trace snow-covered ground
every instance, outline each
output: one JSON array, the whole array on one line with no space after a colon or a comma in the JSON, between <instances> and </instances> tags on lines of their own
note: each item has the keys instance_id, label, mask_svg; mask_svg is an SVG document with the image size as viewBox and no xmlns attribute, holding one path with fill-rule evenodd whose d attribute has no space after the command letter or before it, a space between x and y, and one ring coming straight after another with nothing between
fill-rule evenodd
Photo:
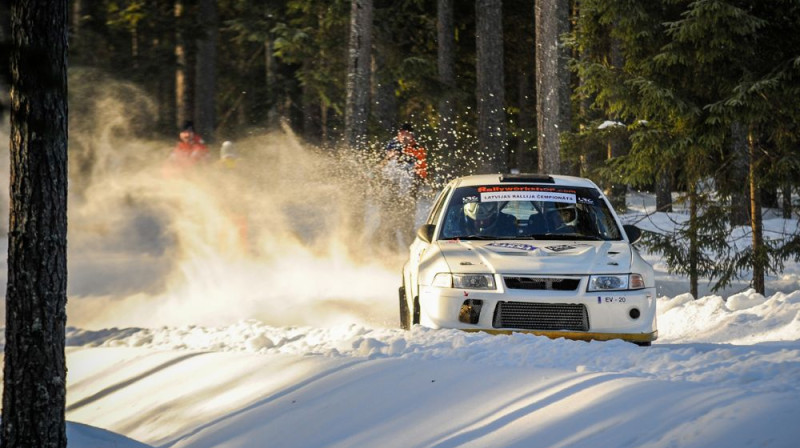
<instances>
[{"instance_id":1,"label":"snow-covered ground","mask_svg":"<svg viewBox=\"0 0 800 448\"><path fill-rule=\"evenodd\" d=\"M585 343L518 334L501 336L419 328L406 332L398 329L397 290L402 257L391 238L380 240L380 214L368 215L364 226L353 226L352 216L336 206L356 201L352 182L336 175L318 176L316 158L292 141L236 143L250 163L233 179L211 174L199 179L157 179L133 171L101 177L70 206L70 297L67 334L69 447L74 448L118 447L457 447L796 447L800 436L800 267L791 263L782 274L769 278L767 298L754 293L743 282L721 293L692 300L686 279L669 274L658 256L649 256L659 275L658 341L646 348L619 341ZM631 194L631 219L651 210L649 195ZM239 216L247 216L247 238L243 244ZM224 194L227 187L240 187L243 179L248 181L235 195ZM664 216L653 215L649 222L673 222ZM373 238L354 237L353 228ZM234 203L233 198L245 197L245 206Z\"/></svg>"}]
</instances>

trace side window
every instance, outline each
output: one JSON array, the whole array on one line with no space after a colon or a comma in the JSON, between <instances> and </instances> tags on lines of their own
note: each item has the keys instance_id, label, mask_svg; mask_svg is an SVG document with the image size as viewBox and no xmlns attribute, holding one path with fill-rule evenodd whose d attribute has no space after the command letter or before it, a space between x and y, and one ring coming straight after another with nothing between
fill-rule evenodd
<instances>
[{"instance_id":1,"label":"side window","mask_svg":"<svg viewBox=\"0 0 800 448\"><path fill-rule=\"evenodd\" d=\"M442 228L439 235L440 239L445 238L451 238L463 234L464 230L464 220L463 207L459 204L454 204L451 202L450 206L447 208L446 215Z\"/></svg>"},{"instance_id":2,"label":"side window","mask_svg":"<svg viewBox=\"0 0 800 448\"><path fill-rule=\"evenodd\" d=\"M426 219L426 224L431 224L435 225L438 220L441 210L448 195L451 190L451 186L447 186L439 195L436 199L427 220Z\"/></svg>"}]
</instances>

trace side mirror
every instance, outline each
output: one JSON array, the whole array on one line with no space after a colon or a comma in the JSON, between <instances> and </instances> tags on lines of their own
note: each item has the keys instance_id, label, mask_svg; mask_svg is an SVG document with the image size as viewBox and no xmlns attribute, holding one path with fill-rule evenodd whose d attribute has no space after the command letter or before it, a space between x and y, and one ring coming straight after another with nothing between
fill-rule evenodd
<instances>
[{"instance_id":1,"label":"side mirror","mask_svg":"<svg viewBox=\"0 0 800 448\"><path fill-rule=\"evenodd\" d=\"M634 225L623 225L623 228L626 233L629 240L632 245L637 242L641 239L642 233L640 229Z\"/></svg>"},{"instance_id":2,"label":"side mirror","mask_svg":"<svg viewBox=\"0 0 800 448\"><path fill-rule=\"evenodd\" d=\"M417 231L416 236L424 242L429 243L432 241L435 230L435 226L431 224L425 224L421 226Z\"/></svg>"}]
</instances>

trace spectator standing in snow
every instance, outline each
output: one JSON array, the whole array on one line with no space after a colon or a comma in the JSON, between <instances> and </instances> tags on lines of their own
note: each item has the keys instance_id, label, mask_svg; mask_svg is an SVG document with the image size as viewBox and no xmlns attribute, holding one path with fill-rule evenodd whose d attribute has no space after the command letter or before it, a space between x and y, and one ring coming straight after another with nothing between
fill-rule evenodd
<instances>
[{"instance_id":1,"label":"spectator standing in snow","mask_svg":"<svg viewBox=\"0 0 800 448\"><path fill-rule=\"evenodd\" d=\"M202 138L194 132L193 123L188 120L182 127L179 134L179 139L169 157L166 170L167 174L176 174L193 167L198 164L207 161L209 154L209 150Z\"/></svg>"},{"instance_id":2,"label":"spectator standing in snow","mask_svg":"<svg viewBox=\"0 0 800 448\"><path fill-rule=\"evenodd\" d=\"M234 145L233 141L224 141L220 149L220 157L219 162L222 166L226 168L231 169L235 168L237 160L238 159L235 152Z\"/></svg>"},{"instance_id":3,"label":"spectator standing in snow","mask_svg":"<svg viewBox=\"0 0 800 448\"><path fill-rule=\"evenodd\" d=\"M387 144L385 148L385 154L380 166L382 174L389 188L382 189L381 208L381 228L379 233L386 243L393 245L395 240L399 247L405 247L408 242L407 237L413 233L413 227L416 214L416 203L418 194L427 177L426 149L417 143L410 124L406 123L399 127L397 133Z\"/></svg>"},{"instance_id":4,"label":"spectator standing in snow","mask_svg":"<svg viewBox=\"0 0 800 448\"><path fill-rule=\"evenodd\" d=\"M399 128L396 135L386 144L386 154L384 160L384 166L391 164L393 160L401 170L402 169L407 173L411 181L410 188L410 195L415 201L421 187L427 179L427 152L425 148L418 144L414 135L412 126L408 123L404 123Z\"/></svg>"}]
</instances>

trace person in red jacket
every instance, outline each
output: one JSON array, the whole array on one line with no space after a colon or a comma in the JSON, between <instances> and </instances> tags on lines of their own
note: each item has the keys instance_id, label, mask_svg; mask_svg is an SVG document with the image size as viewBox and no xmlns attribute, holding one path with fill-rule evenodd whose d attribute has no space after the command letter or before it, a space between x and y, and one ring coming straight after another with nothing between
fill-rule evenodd
<instances>
[{"instance_id":1,"label":"person in red jacket","mask_svg":"<svg viewBox=\"0 0 800 448\"><path fill-rule=\"evenodd\" d=\"M182 127L179 134L179 139L174 148L167 161L166 174L169 175L175 174L191 168L198 164L207 161L209 154L209 150L202 138L194 132L193 123L188 120Z\"/></svg>"}]
</instances>

